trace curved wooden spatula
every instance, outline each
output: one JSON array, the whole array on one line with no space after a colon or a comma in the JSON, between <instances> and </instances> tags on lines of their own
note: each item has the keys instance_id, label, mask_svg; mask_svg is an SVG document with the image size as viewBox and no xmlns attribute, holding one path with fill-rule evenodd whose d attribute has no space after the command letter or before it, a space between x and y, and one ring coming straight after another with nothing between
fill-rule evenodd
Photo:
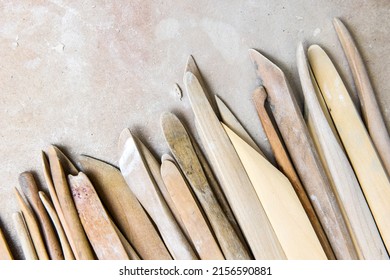
<instances>
[{"instance_id":1,"label":"curved wooden spatula","mask_svg":"<svg viewBox=\"0 0 390 280\"><path fill-rule=\"evenodd\" d=\"M2 229L0 227L0 260L12 260L14 259L7 242L3 233Z\"/></svg>"},{"instance_id":2,"label":"curved wooden spatula","mask_svg":"<svg viewBox=\"0 0 390 280\"><path fill-rule=\"evenodd\" d=\"M309 61L316 80L326 103L353 168L375 220L388 252L390 249L390 221L389 217L390 209L390 183L388 177L372 143L369 135L337 71L327 54L318 45L314 45L309 48L308 53Z\"/></svg>"}]
</instances>

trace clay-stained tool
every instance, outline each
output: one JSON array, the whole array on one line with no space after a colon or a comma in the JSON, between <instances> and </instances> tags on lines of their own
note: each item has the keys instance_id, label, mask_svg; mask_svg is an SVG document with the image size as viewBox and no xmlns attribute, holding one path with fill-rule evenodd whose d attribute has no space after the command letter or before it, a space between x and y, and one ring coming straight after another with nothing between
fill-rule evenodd
<instances>
[{"instance_id":1,"label":"clay-stained tool","mask_svg":"<svg viewBox=\"0 0 390 280\"><path fill-rule=\"evenodd\" d=\"M271 146L276 161L279 168L290 181L312 225L323 248L329 260L330 259L335 259L334 253L315 211L311 202L307 195L306 191L302 185L293 165L277 132L264 105L267 98L267 94L263 86L260 86L254 91L253 96L254 103L261 122L262 126Z\"/></svg>"},{"instance_id":2,"label":"clay-stained tool","mask_svg":"<svg viewBox=\"0 0 390 280\"><path fill-rule=\"evenodd\" d=\"M5 237L1 228L0 229L0 260L12 260L14 259L12 254Z\"/></svg>"},{"instance_id":3,"label":"clay-stained tool","mask_svg":"<svg viewBox=\"0 0 390 280\"><path fill-rule=\"evenodd\" d=\"M57 233L65 260L75 260L75 259L74 255L67 238L65 232L59 219L56 211L50 200L43 191L39 191L39 197L43 204L53 223Z\"/></svg>"},{"instance_id":4,"label":"clay-stained tool","mask_svg":"<svg viewBox=\"0 0 390 280\"><path fill-rule=\"evenodd\" d=\"M129 260L128 256L122 244L120 239L115 230L110 219L101 202L92 184L88 178L84 173L79 172L78 176L68 175L69 185L75 204L79 216L84 229L93 248L99 260Z\"/></svg>"},{"instance_id":5,"label":"clay-stained tool","mask_svg":"<svg viewBox=\"0 0 390 280\"><path fill-rule=\"evenodd\" d=\"M13 215L13 219L15 227L16 232L21 245L24 256L26 260L37 260L39 259L29 232L22 213L20 212L15 212Z\"/></svg>"},{"instance_id":6,"label":"clay-stained tool","mask_svg":"<svg viewBox=\"0 0 390 280\"><path fill-rule=\"evenodd\" d=\"M190 139L186 130L178 118L173 113L164 113L161 117L161 124L166 141L189 183L193 191L201 205L204 211L220 245L226 259L250 259L250 256L226 216L223 212L210 186L204 173L201 165L193 147Z\"/></svg>"},{"instance_id":7,"label":"clay-stained tool","mask_svg":"<svg viewBox=\"0 0 390 280\"><path fill-rule=\"evenodd\" d=\"M342 46L350 67L359 97L364 120L373 143L384 166L387 172L387 175L390 176L390 138L386 126L376 99L375 93L370 80L362 58L351 35L343 23L339 19L335 18L333 22L336 31L340 42Z\"/></svg>"},{"instance_id":8,"label":"clay-stained tool","mask_svg":"<svg viewBox=\"0 0 390 280\"><path fill-rule=\"evenodd\" d=\"M50 259L55 260L60 260L64 259L60 244L56 234L49 217L46 211L44 206L41 201L38 194L39 190L33 175L31 172L24 172L19 175L19 184L24 194L32 208L38 221L46 246Z\"/></svg>"},{"instance_id":9,"label":"clay-stained tool","mask_svg":"<svg viewBox=\"0 0 390 280\"><path fill-rule=\"evenodd\" d=\"M318 152L332 184L338 196L341 206L344 211L350 230L356 248L360 259L376 260L377 259L389 259L386 250L355 174L342 147L335 136L323 111L328 109L322 107L319 101L322 96L309 68L306 56L302 44L299 44L297 51L297 61L299 74L306 105L306 118L310 120L309 131L316 136L317 142L315 142Z\"/></svg>"},{"instance_id":10,"label":"clay-stained tool","mask_svg":"<svg viewBox=\"0 0 390 280\"><path fill-rule=\"evenodd\" d=\"M209 228L205 219L184 179L175 164L169 161L163 161L161 167L161 174L168 191L177 209L194 246L199 256L203 260L223 260L224 257L218 244Z\"/></svg>"},{"instance_id":11,"label":"clay-stained tool","mask_svg":"<svg viewBox=\"0 0 390 280\"><path fill-rule=\"evenodd\" d=\"M332 62L325 52L318 45L314 45L309 48L308 53L309 61L314 75L336 127L345 149L359 182L375 220L380 233L388 251L390 250L390 220L388 216L390 212L390 183L388 177L372 143L369 135L358 113L342 80Z\"/></svg>"},{"instance_id":12,"label":"clay-stained tool","mask_svg":"<svg viewBox=\"0 0 390 280\"><path fill-rule=\"evenodd\" d=\"M119 148L121 152L119 163L121 172L128 185L156 225L167 247L173 258L182 260L189 259L196 259L196 255L191 246L176 221L171 211L165 201L157 185L151 176L150 173L140 152L140 148L139 141L136 137L132 135L129 129L122 130L119 140Z\"/></svg>"},{"instance_id":13,"label":"clay-stained tool","mask_svg":"<svg viewBox=\"0 0 390 280\"><path fill-rule=\"evenodd\" d=\"M141 259L150 260L154 260L172 259L161 238L144 210L134 194L130 189L122 175L116 167L97 159L88 156L82 155L79 159L82 169L90 179L103 203L115 222L119 229L137 252Z\"/></svg>"},{"instance_id":14,"label":"clay-stained tool","mask_svg":"<svg viewBox=\"0 0 390 280\"><path fill-rule=\"evenodd\" d=\"M17 199L20 209L22 213L35 248L37 255L40 260L50 260L40 231L39 225L31 208L27 201L26 202L16 187L15 190L15 195Z\"/></svg>"},{"instance_id":15,"label":"clay-stained tool","mask_svg":"<svg viewBox=\"0 0 390 280\"><path fill-rule=\"evenodd\" d=\"M286 259L285 255L276 236L252 185L240 160L222 126L210 105L200 84L197 79L191 72L187 72L184 77L184 81L193 111L195 115L196 121L199 125L199 134L217 177L236 218L256 259Z\"/></svg>"},{"instance_id":16,"label":"clay-stained tool","mask_svg":"<svg viewBox=\"0 0 390 280\"><path fill-rule=\"evenodd\" d=\"M274 117L285 144L304 187L311 200L334 252L337 259L357 259L357 254L355 249L345 221L330 183L326 175L303 118L294 95L283 72L274 64L261 54L254 50L250 50L250 56L254 64L257 76L261 79L268 95L268 100L270 103Z\"/></svg>"}]
</instances>

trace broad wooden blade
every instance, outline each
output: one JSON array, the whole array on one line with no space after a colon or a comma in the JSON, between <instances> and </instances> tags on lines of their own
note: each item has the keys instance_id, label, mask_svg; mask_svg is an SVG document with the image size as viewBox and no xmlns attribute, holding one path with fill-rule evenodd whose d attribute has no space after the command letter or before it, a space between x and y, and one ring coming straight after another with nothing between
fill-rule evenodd
<instances>
[{"instance_id":1,"label":"broad wooden blade","mask_svg":"<svg viewBox=\"0 0 390 280\"><path fill-rule=\"evenodd\" d=\"M0 260L12 260L14 259L12 254L5 237L1 228L0 229Z\"/></svg>"},{"instance_id":2,"label":"broad wooden blade","mask_svg":"<svg viewBox=\"0 0 390 280\"><path fill-rule=\"evenodd\" d=\"M224 257L221 251L200 210L189 189L180 172L172 162L168 161L164 161L161 166L161 174L170 196L177 209L186 229L197 252L200 258L204 260L223 260Z\"/></svg>"},{"instance_id":3,"label":"broad wooden blade","mask_svg":"<svg viewBox=\"0 0 390 280\"><path fill-rule=\"evenodd\" d=\"M354 172L343 149L340 145L331 128L321 106L318 100L322 97L315 80L313 80L308 66L306 56L302 44L300 44L297 51L297 59L299 75L305 99L306 107L306 117L311 120L309 128L312 135L316 135L317 142L315 143L321 159L338 197L350 229L351 234L360 259L389 259L386 250L366 201Z\"/></svg>"},{"instance_id":4,"label":"broad wooden blade","mask_svg":"<svg viewBox=\"0 0 390 280\"><path fill-rule=\"evenodd\" d=\"M382 165L365 127L346 89L340 76L326 53L318 45L314 45L309 48L308 53L309 60L316 80L327 105L330 111L331 115L343 144L369 206L374 217L380 233L388 251L390 248L390 219L387 217L390 212L390 183L385 170Z\"/></svg>"},{"instance_id":5,"label":"broad wooden blade","mask_svg":"<svg viewBox=\"0 0 390 280\"><path fill-rule=\"evenodd\" d=\"M29 172L24 172L19 175L19 183L22 190L33 210L36 216L39 223L40 227L46 246L50 259L55 260L59 260L64 259L60 244L52 224L43 204L40 199L38 194L39 190L35 180L33 174Z\"/></svg>"},{"instance_id":6,"label":"broad wooden blade","mask_svg":"<svg viewBox=\"0 0 390 280\"><path fill-rule=\"evenodd\" d=\"M250 259L250 256L219 204L209 184L186 130L178 118L174 115L170 113L164 113L161 117L161 124L165 138L172 152L183 172L202 207L207 217L219 243L226 259Z\"/></svg>"},{"instance_id":7,"label":"broad wooden blade","mask_svg":"<svg viewBox=\"0 0 390 280\"><path fill-rule=\"evenodd\" d=\"M174 259L196 259L196 256L192 248L176 221L172 214L155 182L151 176L142 156L140 152L139 144L139 140L132 136L129 130L125 129L120 135L119 144L121 155L119 162L121 172L130 188L154 222L158 229L169 251Z\"/></svg>"},{"instance_id":8,"label":"broad wooden blade","mask_svg":"<svg viewBox=\"0 0 390 280\"><path fill-rule=\"evenodd\" d=\"M231 143L209 103L198 80L191 72L187 72L184 77L184 81L196 120L199 124L199 134L217 177L236 218L256 259L284 259L285 255L267 217L261 204L240 160Z\"/></svg>"},{"instance_id":9,"label":"broad wooden blade","mask_svg":"<svg viewBox=\"0 0 390 280\"><path fill-rule=\"evenodd\" d=\"M97 159L84 155L79 158L82 169L91 180L98 194L106 208L111 215L115 223L126 238L132 245L139 255L141 259L150 260L171 259L169 253L157 231L134 194L130 189L122 175L116 167Z\"/></svg>"},{"instance_id":10,"label":"broad wooden blade","mask_svg":"<svg viewBox=\"0 0 390 280\"><path fill-rule=\"evenodd\" d=\"M359 97L364 119L373 143L380 157L387 172L388 176L390 176L390 138L386 126L376 99L375 93L370 80L362 58L349 31L339 19L335 18L333 21L334 26L343 49L348 61L353 77Z\"/></svg>"},{"instance_id":11,"label":"broad wooden blade","mask_svg":"<svg viewBox=\"0 0 390 280\"><path fill-rule=\"evenodd\" d=\"M326 175L303 118L294 95L283 72L274 64L261 54L254 50L250 50L250 55L255 67L257 76L263 81L263 85L266 89L274 117L295 167L304 187L310 198L323 227L331 244L337 259L357 259L357 254L347 227L329 180Z\"/></svg>"},{"instance_id":12,"label":"broad wooden blade","mask_svg":"<svg viewBox=\"0 0 390 280\"><path fill-rule=\"evenodd\" d=\"M37 260L39 259L37 254L32 240L26 224L24 220L23 216L21 212L17 212L13 214L13 219L17 236L20 242L23 253L26 260Z\"/></svg>"},{"instance_id":13,"label":"broad wooden blade","mask_svg":"<svg viewBox=\"0 0 390 280\"><path fill-rule=\"evenodd\" d=\"M265 101L267 98L267 94L264 87L260 86L254 91L253 96L254 103L260 119L264 131L269 141L278 166L279 168L290 181L303 207L304 208L322 246L329 260L330 259L335 259L334 253L327 237L324 231L311 202L296 172L294 167L276 130L264 105Z\"/></svg>"}]
</instances>

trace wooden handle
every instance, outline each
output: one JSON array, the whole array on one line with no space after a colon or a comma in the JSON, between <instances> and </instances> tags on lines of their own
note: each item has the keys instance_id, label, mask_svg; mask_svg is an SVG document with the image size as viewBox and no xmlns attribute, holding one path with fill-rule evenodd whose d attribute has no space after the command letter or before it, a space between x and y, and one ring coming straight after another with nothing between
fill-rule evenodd
<instances>
[{"instance_id":1,"label":"wooden handle","mask_svg":"<svg viewBox=\"0 0 390 280\"><path fill-rule=\"evenodd\" d=\"M0 229L0 260L12 260L14 259L12 254L5 237L1 228Z\"/></svg>"},{"instance_id":2,"label":"wooden handle","mask_svg":"<svg viewBox=\"0 0 390 280\"><path fill-rule=\"evenodd\" d=\"M17 235L21 245L24 256L26 260L37 260L39 259L37 254L32 240L26 224L23 217L22 213L18 212L17 212L13 214L13 219Z\"/></svg>"}]
</instances>

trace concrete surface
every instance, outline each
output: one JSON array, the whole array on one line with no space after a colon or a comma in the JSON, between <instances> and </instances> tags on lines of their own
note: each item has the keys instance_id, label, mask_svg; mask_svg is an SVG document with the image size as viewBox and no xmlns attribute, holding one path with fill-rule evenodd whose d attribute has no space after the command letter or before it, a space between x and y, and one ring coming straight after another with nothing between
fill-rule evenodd
<instances>
[{"instance_id":1,"label":"concrete surface","mask_svg":"<svg viewBox=\"0 0 390 280\"><path fill-rule=\"evenodd\" d=\"M10 214L18 209L12 190L17 185L18 173L33 169L42 183L40 152L50 144L56 144L72 157L84 153L117 164L117 140L122 128L129 127L147 144L158 157L168 150L159 127L159 115L167 110L177 113L192 127L192 115L182 82L183 71L189 54L193 54L211 91L221 97L263 148L268 149L250 96L256 84L255 75L247 52L248 48L256 48L266 54L286 72L297 95L301 96L295 60L295 50L299 41L321 44L333 58L353 95L354 89L347 63L330 20L336 16L341 18L353 34L365 60L388 126L390 119L390 58L390 22L389 18L390 4L389 0L275 1L106 1L25 1L0 1L0 224L9 239L16 238ZM173 91L175 82L181 86L184 95L181 100ZM23 258L17 241L13 241L16 258Z\"/></svg>"}]
</instances>

